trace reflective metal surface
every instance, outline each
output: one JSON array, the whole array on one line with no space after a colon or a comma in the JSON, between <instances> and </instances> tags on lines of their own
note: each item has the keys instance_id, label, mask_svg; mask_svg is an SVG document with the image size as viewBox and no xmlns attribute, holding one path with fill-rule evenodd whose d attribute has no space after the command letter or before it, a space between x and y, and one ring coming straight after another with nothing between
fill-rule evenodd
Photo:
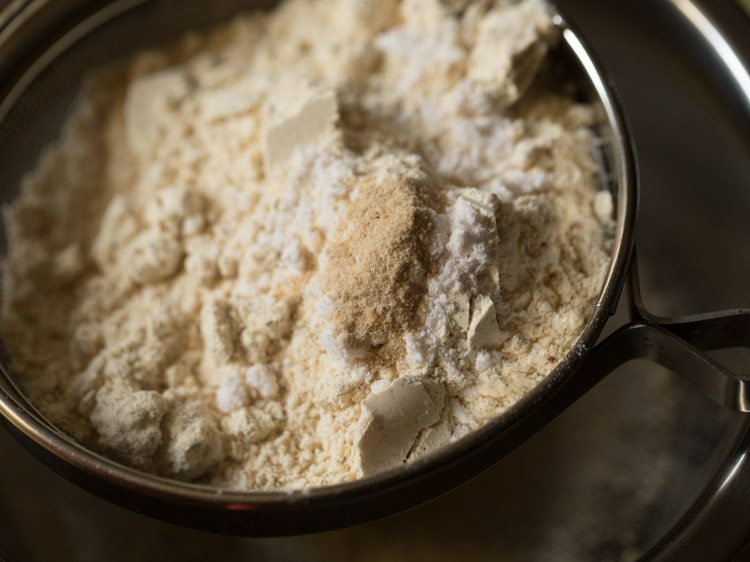
<instances>
[{"instance_id":1,"label":"reflective metal surface","mask_svg":"<svg viewBox=\"0 0 750 562\"><path fill-rule=\"evenodd\" d=\"M670 0L672 7L691 25L694 30L710 48L718 64L724 67L727 81L734 83L733 87L738 102L745 105L748 117L750 118L750 74L747 68L747 63L738 55L737 50L743 42L737 38L734 44L730 43L731 39L727 37L728 30L720 28L718 23L713 19L709 10L692 0ZM724 15L724 25L728 27L728 16ZM743 15L737 12L737 18ZM728 10L726 5L723 10ZM728 6L729 11L733 8Z\"/></svg>"}]
</instances>

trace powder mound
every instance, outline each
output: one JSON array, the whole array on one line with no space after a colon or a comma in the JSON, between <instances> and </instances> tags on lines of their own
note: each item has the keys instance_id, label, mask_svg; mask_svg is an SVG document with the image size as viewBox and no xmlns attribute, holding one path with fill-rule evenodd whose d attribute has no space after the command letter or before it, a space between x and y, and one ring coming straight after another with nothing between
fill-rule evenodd
<instances>
[{"instance_id":1,"label":"powder mound","mask_svg":"<svg viewBox=\"0 0 750 562\"><path fill-rule=\"evenodd\" d=\"M549 7L541 0L285 0L275 11L246 14L205 35L194 34L177 45L149 52L93 74L58 140L44 152L4 217L10 247L3 274L3 338L21 385L47 418L89 448L146 472L228 488L260 490L296 489L349 481L408 463L483 426L539 384L571 348L589 318L610 260L613 201L598 185L594 108L576 102L572 86L558 82L546 61L560 39Z\"/></svg>"},{"instance_id":2,"label":"powder mound","mask_svg":"<svg viewBox=\"0 0 750 562\"><path fill-rule=\"evenodd\" d=\"M341 218L342 226L329 242L326 251L329 258L321 273L322 292L330 299L334 312L329 318L340 346L355 348L376 348L382 346L392 337L398 337L406 328L415 323L418 308L424 293L429 254L427 246L431 225L428 209L421 203L417 188L401 178L378 181L366 181Z\"/></svg>"}]
</instances>

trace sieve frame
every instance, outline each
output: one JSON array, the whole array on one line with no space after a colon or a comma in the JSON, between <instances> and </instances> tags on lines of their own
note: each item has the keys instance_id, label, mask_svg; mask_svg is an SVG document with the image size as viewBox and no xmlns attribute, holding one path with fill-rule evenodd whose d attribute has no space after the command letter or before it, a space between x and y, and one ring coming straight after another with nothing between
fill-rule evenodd
<instances>
[{"instance_id":1,"label":"sieve frame","mask_svg":"<svg viewBox=\"0 0 750 562\"><path fill-rule=\"evenodd\" d=\"M639 186L634 142L613 84L575 28L560 15L555 20L562 31L564 48L575 58L603 110L610 136L609 171L616 186L617 220L609 269L592 315L572 349L545 380L495 420L457 442L401 468L345 484L291 492L236 492L174 481L137 471L86 449L50 424L27 400L4 365L0 366L0 412L4 426L31 452L60 475L92 492L136 512L171 522L216 532L252 536L277 536L321 531L348 526L399 512L440 495L485 470L569 406L616 367L632 358L650 358L687 373L698 373L692 380L708 395L723 404L748 411L746 381L710 359L702 352L729 339L746 342L750 325L745 310L676 319L659 318L648 314L641 299L635 260L631 267L637 218ZM0 21L0 83L11 87L0 86L0 119L24 88L34 67L17 61L53 61L55 47L76 39L88 25L97 25L126 9L155 4L153 0L123 0L112 2L72 0L63 7L55 6L66 15L41 17L56 2L31 0L18 9L15 17ZM627 279L631 284L631 322L600 343L595 345L608 319L614 312ZM79 22L49 48L40 52L27 38L57 20Z\"/></svg>"}]
</instances>

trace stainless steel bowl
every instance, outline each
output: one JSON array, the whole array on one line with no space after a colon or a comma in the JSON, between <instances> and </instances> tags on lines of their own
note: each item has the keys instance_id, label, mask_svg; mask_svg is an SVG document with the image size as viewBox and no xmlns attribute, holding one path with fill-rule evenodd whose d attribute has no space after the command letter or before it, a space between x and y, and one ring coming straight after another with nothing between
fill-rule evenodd
<instances>
[{"instance_id":1,"label":"stainless steel bowl","mask_svg":"<svg viewBox=\"0 0 750 562\"><path fill-rule=\"evenodd\" d=\"M595 343L616 305L626 279L634 238L637 207L637 180L631 138L611 84L577 32L559 17L564 39L557 57L581 86L581 92L600 108L602 116L603 167L617 203L617 226L612 260L604 287L586 328L570 353L547 379L519 403L484 428L422 460L393 471L349 484L287 493L240 493L173 481L135 471L85 449L51 425L24 397L5 361L0 378L0 409L7 427L33 453L63 476L114 502L161 519L220 532L250 535L276 535L316 531L350 525L400 511L443 493L490 466L558 414L616 366L634 357L650 357L691 375L702 390L721 403L743 410L748 409L744 380L705 355L702 350L748 340L748 315L740 311L680 319L660 319L647 313L640 302L636 273L631 276L634 289L633 322L596 347ZM83 77L94 67L175 37L182 31L222 21L239 9L264 9L274 3L231 0L213 2L209 11L205 3L173 0L130 0L110 2L80 0L62 1L18 2L14 16L0 22L0 118L0 197L6 203L16 196L20 180L68 115Z\"/></svg>"}]
</instances>

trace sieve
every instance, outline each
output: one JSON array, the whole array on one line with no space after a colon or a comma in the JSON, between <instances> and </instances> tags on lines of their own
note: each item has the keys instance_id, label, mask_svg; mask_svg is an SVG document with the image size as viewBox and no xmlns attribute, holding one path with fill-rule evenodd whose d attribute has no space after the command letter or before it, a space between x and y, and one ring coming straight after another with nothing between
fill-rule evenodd
<instances>
[{"instance_id":1,"label":"sieve","mask_svg":"<svg viewBox=\"0 0 750 562\"><path fill-rule=\"evenodd\" d=\"M483 471L527 439L625 361L651 359L688 378L699 391L728 409L750 412L749 381L710 356L711 350L750 345L750 311L734 310L684 317L665 318L651 314L643 304L634 249L639 185L633 140L611 81L578 32L561 14L554 19L562 34L562 41L552 60L577 84L582 99L593 104L602 118L598 128L601 181L614 195L617 217L610 263L602 289L582 334L552 373L515 405L477 431L421 459L394 470L346 484L285 492L237 492L170 480L134 470L86 449L51 424L25 397L10 368L5 351L0 349L0 411L5 426L27 449L63 477L112 502L162 520L211 531L252 536L286 535L327 530L352 525L392 514L438 496ZM52 140L73 107L83 79L93 68L178 37L182 32L221 22L240 10L269 9L275 2L243 0L214 0L209 4L195 0L35 0L14 2L0 17L0 199L4 204L15 199L24 173L32 168L45 146ZM600 342L604 325L617 308L621 295L626 296L630 321Z\"/></svg>"}]
</instances>

